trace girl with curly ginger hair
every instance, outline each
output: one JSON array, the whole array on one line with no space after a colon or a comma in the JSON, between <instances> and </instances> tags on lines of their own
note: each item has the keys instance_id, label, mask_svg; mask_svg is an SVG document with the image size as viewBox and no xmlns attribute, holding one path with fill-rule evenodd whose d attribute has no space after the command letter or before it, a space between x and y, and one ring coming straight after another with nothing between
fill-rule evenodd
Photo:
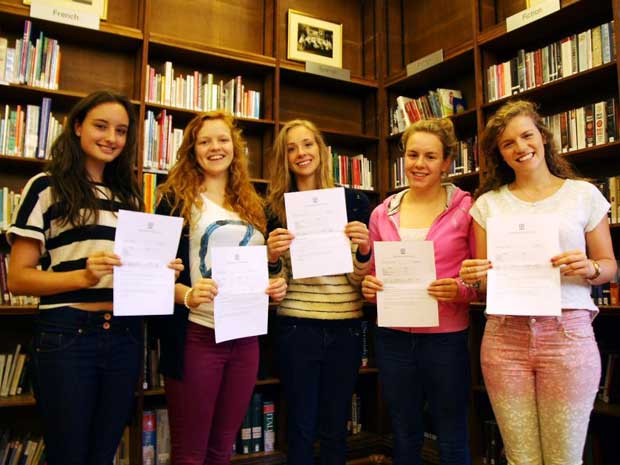
<instances>
[{"instance_id":1,"label":"girl with curly ginger hair","mask_svg":"<svg viewBox=\"0 0 620 465\"><path fill-rule=\"evenodd\" d=\"M172 441L172 462L179 464L229 464L232 446L248 406L256 380L259 360L258 337L249 337L215 344L213 300L217 293L217 283L211 278L211 254L213 247L264 245L266 222L262 202L250 182L241 132L230 115L219 110L196 116L187 126L177 158L167 180L160 188L161 199L157 208L158 213L183 217L184 225L178 256L189 265L181 275L175 289L175 310L172 316L160 320L161 348L160 370L164 374ZM286 291L284 279L272 279L266 293L277 301L282 299Z\"/></svg>"},{"instance_id":2,"label":"girl with curly ginger hair","mask_svg":"<svg viewBox=\"0 0 620 465\"><path fill-rule=\"evenodd\" d=\"M548 257L552 265L561 269L561 317L528 315L526 308L520 315L488 315L481 347L481 365L486 388L504 441L508 462L518 464L581 464L590 414L597 393L601 372L601 362L591 323L598 310L590 296L591 286L607 283L617 273L607 215L610 204L592 184L574 178L572 171L557 150L552 135L544 125L533 104L526 101L512 101L502 106L488 122L482 138L482 148L490 173L478 191L478 197L470 212L473 218L477 258L463 261L460 274L465 283L485 290L488 270L493 266L487 258L487 219L492 216L509 215L556 215L559 220L559 240L561 253Z\"/></svg>"}]
</instances>

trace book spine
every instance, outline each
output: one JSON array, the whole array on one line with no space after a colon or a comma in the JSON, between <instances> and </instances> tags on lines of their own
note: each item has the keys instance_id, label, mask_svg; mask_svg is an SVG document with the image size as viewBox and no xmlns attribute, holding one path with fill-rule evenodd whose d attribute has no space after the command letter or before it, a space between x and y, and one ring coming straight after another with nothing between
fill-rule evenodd
<instances>
[{"instance_id":1,"label":"book spine","mask_svg":"<svg viewBox=\"0 0 620 465\"><path fill-rule=\"evenodd\" d=\"M270 452L274 451L275 447L275 405L273 401L265 401L263 404L263 426L264 448L264 452Z\"/></svg>"},{"instance_id":2,"label":"book spine","mask_svg":"<svg viewBox=\"0 0 620 465\"><path fill-rule=\"evenodd\" d=\"M252 424L251 451L253 453L261 452L263 449L263 406L262 395L259 393L254 393L251 402L251 420Z\"/></svg>"},{"instance_id":3,"label":"book spine","mask_svg":"<svg viewBox=\"0 0 620 465\"><path fill-rule=\"evenodd\" d=\"M156 449L156 431L157 427L156 422L156 413L148 410L143 412L142 427L142 465L155 465Z\"/></svg>"}]
</instances>

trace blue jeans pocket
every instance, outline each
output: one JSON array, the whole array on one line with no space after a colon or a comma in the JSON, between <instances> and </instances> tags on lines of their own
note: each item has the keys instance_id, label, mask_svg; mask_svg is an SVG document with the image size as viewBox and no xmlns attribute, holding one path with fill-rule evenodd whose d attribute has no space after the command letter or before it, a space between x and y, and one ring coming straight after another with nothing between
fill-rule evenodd
<instances>
[{"instance_id":1,"label":"blue jeans pocket","mask_svg":"<svg viewBox=\"0 0 620 465\"><path fill-rule=\"evenodd\" d=\"M35 335L34 342L34 349L36 352L43 353L58 352L63 351L71 347L75 342L79 336L79 332L66 332L40 331Z\"/></svg>"}]
</instances>

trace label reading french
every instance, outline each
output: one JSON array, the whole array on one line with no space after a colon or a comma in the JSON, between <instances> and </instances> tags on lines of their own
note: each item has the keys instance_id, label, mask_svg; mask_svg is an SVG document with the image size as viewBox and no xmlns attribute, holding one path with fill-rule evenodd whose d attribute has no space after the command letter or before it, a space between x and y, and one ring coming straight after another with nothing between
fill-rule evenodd
<instances>
[{"instance_id":1,"label":"label reading french","mask_svg":"<svg viewBox=\"0 0 620 465\"><path fill-rule=\"evenodd\" d=\"M30 16L32 17L69 25L98 30L100 27L100 19L97 13L71 8L71 3L49 2L46 0L32 0L30 12Z\"/></svg>"}]
</instances>

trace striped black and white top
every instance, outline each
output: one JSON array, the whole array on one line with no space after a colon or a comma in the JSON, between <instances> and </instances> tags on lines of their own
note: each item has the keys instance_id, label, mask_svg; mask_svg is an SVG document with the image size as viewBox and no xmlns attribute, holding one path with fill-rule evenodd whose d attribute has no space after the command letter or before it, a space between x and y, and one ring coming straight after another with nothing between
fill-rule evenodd
<instances>
[{"instance_id":1,"label":"striped black and white top","mask_svg":"<svg viewBox=\"0 0 620 465\"><path fill-rule=\"evenodd\" d=\"M116 213L121 207L120 203L113 201L111 191L102 184L92 183L98 199L99 217L97 223L89 224L76 228L69 223L63 225L58 216L58 209L52 198L51 177L48 173L41 173L30 179L24 189L21 202L13 218L13 222L7 233L9 243L13 242L16 236L39 240L41 253L40 264L42 270L57 272L71 271L85 268L87 257L94 253L101 251L113 252L117 218ZM113 297L112 288L112 275L106 275L94 287L40 297L40 309L49 309L74 304L93 302L111 302Z\"/></svg>"}]
</instances>

